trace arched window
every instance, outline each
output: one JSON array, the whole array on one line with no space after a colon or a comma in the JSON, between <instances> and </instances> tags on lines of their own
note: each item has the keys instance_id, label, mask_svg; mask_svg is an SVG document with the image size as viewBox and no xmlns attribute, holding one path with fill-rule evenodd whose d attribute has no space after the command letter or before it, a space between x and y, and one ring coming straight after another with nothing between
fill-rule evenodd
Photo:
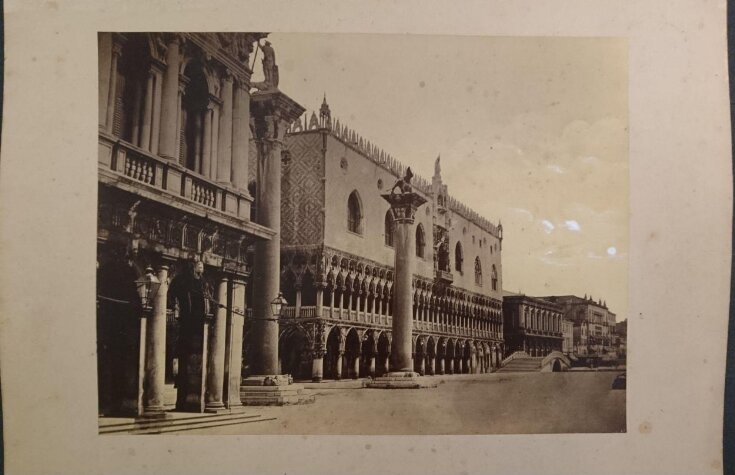
<instances>
[{"instance_id":1,"label":"arched window","mask_svg":"<svg viewBox=\"0 0 735 475\"><path fill-rule=\"evenodd\" d=\"M358 234L362 234L362 213L360 200L357 191L353 191L349 196L347 206L347 212L348 218L347 223L349 231Z\"/></svg>"},{"instance_id":2,"label":"arched window","mask_svg":"<svg viewBox=\"0 0 735 475\"><path fill-rule=\"evenodd\" d=\"M482 272L481 263L479 257L476 257L475 262L475 281L476 285L482 285Z\"/></svg>"},{"instance_id":3,"label":"arched window","mask_svg":"<svg viewBox=\"0 0 735 475\"><path fill-rule=\"evenodd\" d=\"M385 215L384 229L384 233L385 245L392 247L394 246L394 221L392 211L388 210Z\"/></svg>"},{"instance_id":4,"label":"arched window","mask_svg":"<svg viewBox=\"0 0 735 475\"><path fill-rule=\"evenodd\" d=\"M187 65L183 75L188 79L181 101L181 113L180 146L179 159L180 163L189 169L214 179L212 161L209 156L206 161L203 155L208 152L204 150L205 120L205 115L213 113L208 109L209 101L209 91L203 65L196 60Z\"/></svg>"},{"instance_id":5,"label":"arched window","mask_svg":"<svg viewBox=\"0 0 735 475\"><path fill-rule=\"evenodd\" d=\"M461 273L462 273L463 269L463 251L462 246L460 242L457 242L456 246L455 247L455 270Z\"/></svg>"},{"instance_id":6,"label":"arched window","mask_svg":"<svg viewBox=\"0 0 735 475\"><path fill-rule=\"evenodd\" d=\"M416 256L424 259L425 253L425 235L423 227L420 223L416 229Z\"/></svg>"},{"instance_id":7,"label":"arched window","mask_svg":"<svg viewBox=\"0 0 735 475\"><path fill-rule=\"evenodd\" d=\"M116 84L116 92L112 130L113 134L128 142L147 150L150 150L150 136L147 143L143 143L141 130L147 123L143 113L145 109L145 93L147 85L153 87L157 76L149 74L151 62L147 40L147 35L134 35L124 47L118 65Z\"/></svg>"},{"instance_id":8,"label":"arched window","mask_svg":"<svg viewBox=\"0 0 735 475\"><path fill-rule=\"evenodd\" d=\"M498 277L496 267L494 264L492 267L491 274L491 278L492 290L497 291L498 289Z\"/></svg>"}]
</instances>

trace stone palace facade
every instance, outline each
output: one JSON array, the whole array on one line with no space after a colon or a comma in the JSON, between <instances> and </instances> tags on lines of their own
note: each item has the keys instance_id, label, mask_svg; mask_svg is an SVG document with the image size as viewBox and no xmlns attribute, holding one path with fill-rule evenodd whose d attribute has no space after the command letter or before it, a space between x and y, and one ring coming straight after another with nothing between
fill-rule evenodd
<instances>
[{"instance_id":1,"label":"stone palace facade","mask_svg":"<svg viewBox=\"0 0 735 475\"><path fill-rule=\"evenodd\" d=\"M214 412L239 406L251 385L289 384L280 374L309 379L379 376L389 370L394 288L394 220L383 197L406 171L405 167L332 117L325 100L319 113L303 116L304 109L278 89L278 67L266 33L99 33L99 57L97 311L99 413L163 416L168 409ZM432 181L413 176L413 190L428 202L416 213L412 289L413 335L411 349L415 371L424 374L486 372L499 365L504 353L502 309L502 226L489 222L449 195L437 160ZM251 55L259 45L265 81L252 83ZM274 316L271 304L281 291L289 304Z\"/></svg>"},{"instance_id":2,"label":"stone palace facade","mask_svg":"<svg viewBox=\"0 0 735 475\"><path fill-rule=\"evenodd\" d=\"M259 285L278 287L278 260L270 260L271 253L253 263L251 250L278 242L271 210L281 197L266 193L255 197L248 192L248 164L257 162L263 176L263 190L278 189L283 131L304 110L277 89L277 71L267 42L262 47L266 82L251 84L250 54L266 33L185 33L102 33L98 35L99 71L97 313L99 413L106 414L128 413L156 417L175 404L178 410L215 412L240 405L243 323L246 307L266 308L277 291L257 293L254 301L245 302L254 267ZM275 351L267 347L274 323L264 318L253 330L260 335L261 349L253 357L262 374L269 374L268 361L276 360ZM262 218L258 224L250 219L256 206Z\"/></svg>"},{"instance_id":3,"label":"stone palace facade","mask_svg":"<svg viewBox=\"0 0 735 475\"><path fill-rule=\"evenodd\" d=\"M281 371L300 379L334 379L382 375L389 370L394 269L393 219L387 202L382 198L405 173L406 167L333 117L325 99L319 112L308 114L291 124L286 135L282 171L281 288L289 305L282 311L279 350ZM447 186L442 180L440 159L436 160L432 181L414 175L412 186L428 202L417 211L415 221L415 272L412 285L413 305L413 370L424 375L455 373L486 372L499 365L504 353L502 309L502 226L491 223L449 195Z\"/></svg>"}]
</instances>

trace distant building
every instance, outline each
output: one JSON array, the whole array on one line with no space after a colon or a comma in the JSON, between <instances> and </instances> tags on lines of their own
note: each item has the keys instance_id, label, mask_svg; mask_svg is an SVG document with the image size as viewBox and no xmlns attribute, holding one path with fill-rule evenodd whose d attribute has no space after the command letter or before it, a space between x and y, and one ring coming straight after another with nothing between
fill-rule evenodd
<instances>
[{"instance_id":1,"label":"distant building","mask_svg":"<svg viewBox=\"0 0 735 475\"><path fill-rule=\"evenodd\" d=\"M627 354L627 319L620 322L615 323L615 332L613 340L614 344L618 357L624 358Z\"/></svg>"},{"instance_id":2,"label":"distant building","mask_svg":"<svg viewBox=\"0 0 735 475\"><path fill-rule=\"evenodd\" d=\"M562 352L566 354L574 353L574 322L573 322L564 318L562 320L562 335L563 337Z\"/></svg>"},{"instance_id":3,"label":"distant building","mask_svg":"<svg viewBox=\"0 0 735 475\"><path fill-rule=\"evenodd\" d=\"M601 300L596 301L587 296L583 298L571 295L564 296L549 296L540 298L556 303L562 307L565 319L572 321L574 326L573 337L574 353L581 355L602 355L614 352L613 337L615 333L616 315L609 310L605 302Z\"/></svg>"},{"instance_id":4,"label":"distant building","mask_svg":"<svg viewBox=\"0 0 735 475\"><path fill-rule=\"evenodd\" d=\"M559 305L544 299L518 294L506 293L503 297L504 335L507 352L524 351L533 357L547 356L551 351L563 351L563 308Z\"/></svg>"}]
</instances>

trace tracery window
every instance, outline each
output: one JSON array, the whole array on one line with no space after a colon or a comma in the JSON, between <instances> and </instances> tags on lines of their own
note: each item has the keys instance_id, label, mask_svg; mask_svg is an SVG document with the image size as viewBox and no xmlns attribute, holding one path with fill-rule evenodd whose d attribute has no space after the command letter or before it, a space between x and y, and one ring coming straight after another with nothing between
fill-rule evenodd
<instances>
[{"instance_id":1,"label":"tracery window","mask_svg":"<svg viewBox=\"0 0 735 475\"><path fill-rule=\"evenodd\" d=\"M491 282L492 290L497 291L498 289L498 277L496 267L495 265L492 266L491 277Z\"/></svg>"},{"instance_id":2,"label":"tracery window","mask_svg":"<svg viewBox=\"0 0 735 475\"><path fill-rule=\"evenodd\" d=\"M457 242L456 246L455 247L455 270L461 273L463 270L463 251L462 246L460 242Z\"/></svg>"},{"instance_id":3,"label":"tracery window","mask_svg":"<svg viewBox=\"0 0 735 475\"><path fill-rule=\"evenodd\" d=\"M416 256L424 259L425 253L425 235L423 227L420 223L416 229Z\"/></svg>"},{"instance_id":4,"label":"tracery window","mask_svg":"<svg viewBox=\"0 0 735 475\"><path fill-rule=\"evenodd\" d=\"M392 211L388 210L385 215L384 229L385 241L385 245L392 247L394 246L394 221Z\"/></svg>"},{"instance_id":5,"label":"tracery window","mask_svg":"<svg viewBox=\"0 0 735 475\"><path fill-rule=\"evenodd\" d=\"M482 286L482 270L481 263L479 257L476 257L475 262L475 284L478 285Z\"/></svg>"},{"instance_id":6,"label":"tracery window","mask_svg":"<svg viewBox=\"0 0 735 475\"><path fill-rule=\"evenodd\" d=\"M349 196L347 206L347 211L348 219L347 225L349 231L358 234L362 234L362 213L360 201L357 191L353 191Z\"/></svg>"}]
</instances>

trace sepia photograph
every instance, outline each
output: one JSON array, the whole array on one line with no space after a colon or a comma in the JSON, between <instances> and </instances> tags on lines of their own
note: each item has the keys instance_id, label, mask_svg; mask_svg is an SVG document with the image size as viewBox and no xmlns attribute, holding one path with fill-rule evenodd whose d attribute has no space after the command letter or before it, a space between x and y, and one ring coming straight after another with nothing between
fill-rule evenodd
<instances>
[{"instance_id":1,"label":"sepia photograph","mask_svg":"<svg viewBox=\"0 0 735 475\"><path fill-rule=\"evenodd\" d=\"M626 433L626 391L629 253L628 44L626 38L313 33L107 32L97 33L99 91L96 280L96 351L99 434L280 435L431 435L603 433Z\"/></svg>"},{"instance_id":2,"label":"sepia photograph","mask_svg":"<svg viewBox=\"0 0 735 475\"><path fill-rule=\"evenodd\" d=\"M733 184L726 6L722 1L472 0L456 4L441 0L324 0L309 2L97 0L6 0L3 6L3 113L0 162L0 350L3 458L0 471L14 474L257 475L632 474L728 474L726 370L732 263Z\"/></svg>"}]
</instances>

